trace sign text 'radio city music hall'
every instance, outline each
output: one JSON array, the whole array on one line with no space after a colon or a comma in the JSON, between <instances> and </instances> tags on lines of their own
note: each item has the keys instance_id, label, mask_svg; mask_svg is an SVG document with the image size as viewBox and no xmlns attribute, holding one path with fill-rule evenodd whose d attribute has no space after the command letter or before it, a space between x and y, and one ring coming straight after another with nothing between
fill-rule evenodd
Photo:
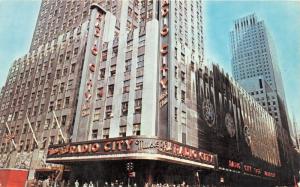
<instances>
[{"instance_id":1,"label":"sign text 'radio city music hall'","mask_svg":"<svg viewBox=\"0 0 300 187\"><path fill-rule=\"evenodd\" d=\"M122 154L131 153L142 153L159 154L182 158L186 159L210 164L215 165L216 161L216 156L210 153L198 150L194 148L174 142L153 138L142 138L128 137L126 138L119 138L115 139L76 143L64 145L53 146L49 148L48 153L48 158L65 156L96 155Z\"/></svg>"}]
</instances>

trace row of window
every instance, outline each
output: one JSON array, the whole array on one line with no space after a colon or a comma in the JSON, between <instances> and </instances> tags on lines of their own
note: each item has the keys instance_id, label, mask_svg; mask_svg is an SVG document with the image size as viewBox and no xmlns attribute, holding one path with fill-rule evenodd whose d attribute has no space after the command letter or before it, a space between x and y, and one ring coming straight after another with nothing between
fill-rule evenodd
<instances>
[{"instance_id":1,"label":"row of window","mask_svg":"<svg viewBox=\"0 0 300 187\"><path fill-rule=\"evenodd\" d=\"M134 110L135 114L140 114L142 110L142 99L135 99L135 101ZM105 119L109 119L113 117L112 108L113 107L112 105L108 105L107 107L106 105L105 118ZM123 116L127 116L128 114L128 102L122 102L121 111L121 115ZM101 112L101 108L96 108L95 111L93 119L93 121L98 121L100 120Z\"/></svg>"},{"instance_id":2,"label":"row of window","mask_svg":"<svg viewBox=\"0 0 300 187\"><path fill-rule=\"evenodd\" d=\"M139 123L135 123L134 125L133 123L133 128L132 135L134 136L138 136L142 133L140 133L140 128L141 124ZM125 126L120 126L119 131L119 137L126 137L126 133L127 127ZM109 134L110 128L103 128L102 134L102 138L104 139L108 139L109 138ZM91 134L91 138L94 139L98 139L99 133L98 129L93 129Z\"/></svg>"}]
</instances>

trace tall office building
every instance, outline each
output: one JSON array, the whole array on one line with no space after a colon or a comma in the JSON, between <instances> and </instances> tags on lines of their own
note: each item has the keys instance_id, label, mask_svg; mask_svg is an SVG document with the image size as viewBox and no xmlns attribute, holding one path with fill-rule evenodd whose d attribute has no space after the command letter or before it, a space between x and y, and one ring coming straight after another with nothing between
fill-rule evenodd
<instances>
[{"instance_id":1,"label":"tall office building","mask_svg":"<svg viewBox=\"0 0 300 187\"><path fill-rule=\"evenodd\" d=\"M269 32L268 32L264 22L258 20L255 14L254 14L235 20L234 25L234 30L230 32L232 55L232 69L234 78L265 108L281 125L281 121L279 107L279 102L277 96L278 94L284 105L285 108L285 97L280 70L279 70L275 48ZM265 87L269 94L263 91ZM266 87L262 86L266 84Z\"/></svg>"},{"instance_id":2,"label":"tall office building","mask_svg":"<svg viewBox=\"0 0 300 187\"><path fill-rule=\"evenodd\" d=\"M281 158L283 162L283 167L292 168L293 163L292 162L291 147L292 143L291 138L292 131L289 125L290 121L288 116L284 90L280 71L278 65L278 61L274 44L264 22L257 19L256 15L252 14L234 21L234 27L230 34L232 57L232 65L233 75L235 79L256 101L260 103L269 114L273 116L277 122L277 131L279 144L280 146Z\"/></svg>"},{"instance_id":3,"label":"tall office building","mask_svg":"<svg viewBox=\"0 0 300 187\"><path fill-rule=\"evenodd\" d=\"M235 20L234 25L234 29L230 33L232 57L232 68L234 77L242 86L251 95L273 116L278 123L280 128L285 129L287 136L285 139L289 139L290 133L291 135L284 90L281 74L278 65L275 47L269 32L268 32L264 22L258 20L255 14L253 14L248 16Z\"/></svg>"}]
</instances>

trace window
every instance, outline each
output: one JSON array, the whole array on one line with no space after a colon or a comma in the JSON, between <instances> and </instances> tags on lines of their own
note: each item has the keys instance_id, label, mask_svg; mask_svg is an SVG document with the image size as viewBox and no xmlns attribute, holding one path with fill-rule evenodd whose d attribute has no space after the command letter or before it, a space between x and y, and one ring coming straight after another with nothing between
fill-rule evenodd
<instances>
[{"instance_id":1,"label":"window","mask_svg":"<svg viewBox=\"0 0 300 187\"><path fill-rule=\"evenodd\" d=\"M139 57L138 55L138 63L137 61L138 68L139 68L144 66L144 55L140 55Z\"/></svg>"},{"instance_id":2,"label":"window","mask_svg":"<svg viewBox=\"0 0 300 187\"><path fill-rule=\"evenodd\" d=\"M106 106L106 118L108 119L112 117L113 117L112 112L112 105L108 105L110 106Z\"/></svg>"},{"instance_id":3,"label":"window","mask_svg":"<svg viewBox=\"0 0 300 187\"><path fill-rule=\"evenodd\" d=\"M49 144L52 145L53 145L55 140L55 136L51 136L50 139Z\"/></svg>"},{"instance_id":4,"label":"window","mask_svg":"<svg viewBox=\"0 0 300 187\"><path fill-rule=\"evenodd\" d=\"M178 99L177 90L177 86L175 86L174 91L176 101Z\"/></svg>"},{"instance_id":5,"label":"window","mask_svg":"<svg viewBox=\"0 0 300 187\"><path fill-rule=\"evenodd\" d=\"M126 126L121 126L120 129L119 136L122 137L126 137Z\"/></svg>"},{"instance_id":6,"label":"window","mask_svg":"<svg viewBox=\"0 0 300 187\"><path fill-rule=\"evenodd\" d=\"M111 77L115 76L116 72L116 65L112 65L110 71L110 75Z\"/></svg>"},{"instance_id":7,"label":"window","mask_svg":"<svg viewBox=\"0 0 300 187\"><path fill-rule=\"evenodd\" d=\"M47 75L46 82L50 81L51 77L51 73L48 73Z\"/></svg>"},{"instance_id":8,"label":"window","mask_svg":"<svg viewBox=\"0 0 300 187\"><path fill-rule=\"evenodd\" d=\"M109 130L111 129L107 128L104 128L103 131L103 139L108 139L109 137Z\"/></svg>"},{"instance_id":9,"label":"window","mask_svg":"<svg viewBox=\"0 0 300 187\"><path fill-rule=\"evenodd\" d=\"M65 100L65 107L64 105L65 108L69 106L70 102L70 97L66 97Z\"/></svg>"},{"instance_id":10,"label":"window","mask_svg":"<svg viewBox=\"0 0 300 187\"><path fill-rule=\"evenodd\" d=\"M101 108L96 108L94 114L93 121L99 121L101 116Z\"/></svg>"},{"instance_id":11,"label":"window","mask_svg":"<svg viewBox=\"0 0 300 187\"><path fill-rule=\"evenodd\" d=\"M138 82L140 83L136 83L136 90L142 90L143 88L143 82Z\"/></svg>"},{"instance_id":12,"label":"window","mask_svg":"<svg viewBox=\"0 0 300 187\"><path fill-rule=\"evenodd\" d=\"M14 119L14 121L18 119L19 113L20 112L15 112L14 115L13 121Z\"/></svg>"},{"instance_id":13,"label":"window","mask_svg":"<svg viewBox=\"0 0 300 187\"><path fill-rule=\"evenodd\" d=\"M181 71L181 81L184 82L185 82L185 72Z\"/></svg>"},{"instance_id":14,"label":"window","mask_svg":"<svg viewBox=\"0 0 300 187\"><path fill-rule=\"evenodd\" d=\"M105 51L103 51L102 54L102 62L107 60L107 50Z\"/></svg>"},{"instance_id":15,"label":"window","mask_svg":"<svg viewBox=\"0 0 300 187\"><path fill-rule=\"evenodd\" d=\"M181 113L181 122L184 127L186 124L186 113L187 112L183 111Z\"/></svg>"},{"instance_id":16,"label":"window","mask_svg":"<svg viewBox=\"0 0 300 187\"><path fill-rule=\"evenodd\" d=\"M126 59L125 66L125 72L131 71L131 59L127 60Z\"/></svg>"},{"instance_id":17,"label":"window","mask_svg":"<svg viewBox=\"0 0 300 187\"><path fill-rule=\"evenodd\" d=\"M74 73L75 72L76 64L72 64L71 67L71 73Z\"/></svg>"},{"instance_id":18,"label":"window","mask_svg":"<svg viewBox=\"0 0 300 187\"><path fill-rule=\"evenodd\" d=\"M30 146L30 139L27 139L26 142L25 146L24 151L28 151Z\"/></svg>"},{"instance_id":19,"label":"window","mask_svg":"<svg viewBox=\"0 0 300 187\"><path fill-rule=\"evenodd\" d=\"M178 69L176 65L174 68L174 74L175 78L178 78L178 71L177 73Z\"/></svg>"},{"instance_id":20,"label":"window","mask_svg":"<svg viewBox=\"0 0 300 187\"><path fill-rule=\"evenodd\" d=\"M74 49L74 55L76 56L78 53L78 47Z\"/></svg>"},{"instance_id":21,"label":"window","mask_svg":"<svg viewBox=\"0 0 300 187\"><path fill-rule=\"evenodd\" d=\"M62 63L64 58L63 54L62 53L59 57L59 63Z\"/></svg>"},{"instance_id":22,"label":"window","mask_svg":"<svg viewBox=\"0 0 300 187\"><path fill-rule=\"evenodd\" d=\"M185 103L185 91L182 90L181 93L181 102L184 103Z\"/></svg>"},{"instance_id":23,"label":"window","mask_svg":"<svg viewBox=\"0 0 300 187\"><path fill-rule=\"evenodd\" d=\"M48 90L48 88L45 88L43 91L42 97L44 97L42 98L46 97Z\"/></svg>"},{"instance_id":24,"label":"window","mask_svg":"<svg viewBox=\"0 0 300 187\"><path fill-rule=\"evenodd\" d=\"M123 88L123 93L129 93L129 85L124 85Z\"/></svg>"},{"instance_id":25,"label":"window","mask_svg":"<svg viewBox=\"0 0 300 187\"><path fill-rule=\"evenodd\" d=\"M50 95L56 95L57 91L57 85L54 85L52 90L52 94Z\"/></svg>"},{"instance_id":26,"label":"window","mask_svg":"<svg viewBox=\"0 0 300 187\"><path fill-rule=\"evenodd\" d=\"M52 112L54 108L54 102L52 100L49 105L49 112Z\"/></svg>"},{"instance_id":27,"label":"window","mask_svg":"<svg viewBox=\"0 0 300 187\"><path fill-rule=\"evenodd\" d=\"M139 61L137 64L137 68L145 67L144 66L144 61Z\"/></svg>"},{"instance_id":28,"label":"window","mask_svg":"<svg viewBox=\"0 0 300 187\"><path fill-rule=\"evenodd\" d=\"M142 105L142 99L136 99L135 102L135 113L141 113Z\"/></svg>"},{"instance_id":29,"label":"window","mask_svg":"<svg viewBox=\"0 0 300 187\"><path fill-rule=\"evenodd\" d=\"M67 119L67 115L63 115L61 121L61 126L65 126L66 124Z\"/></svg>"},{"instance_id":30,"label":"window","mask_svg":"<svg viewBox=\"0 0 300 187\"><path fill-rule=\"evenodd\" d=\"M97 91L97 98L100 99L102 98L104 94L104 90L102 86L101 88L98 88Z\"/></svg>"},{"instance_id":31,"label":"window","mask_svg":"<svg viewBox=\"0 0 300 187\"><path fill-rule=\"evenodd\" d=\"M133 135L138 136L140 135L140 123L135 123L137 124L133 124Z\"/></svg>"},{"instance_id":32,"label":"window","mask_svg":"<svg viewBox=\"0 0 300 187\"><path fill-rule=\"evenodd\" d=\"M36 116L38 112L38 106L35 106L33 109L33 116Z\"/></svg>"},{"instance_id":33,"label":"window","mask_svg":"<svg viewBox=\"0 0 300 187\"><path fill-rule=\"evenodd\" d=\"M104 79L105 77L105 69L103 68L104 69L100 69L100 76L99 74L100 79Z\"/></svg>"},{"instance_id":34,"label":"window","mask_svg":"<svg viewBox=\"0 0 300 187\"><path fill-rule=\"evenodd\" d=\"M182 132L182 143L185 144L186 144L186 133L184 132Z\"/></svg>"},{"instance_id":35,"label":"window","mask_svg":"<svg viewBox=\"0 0 300 187\"><path fill-rule=\"evenodd\" d=\"M63 71L63 76L66 76L68 72L68 68L65 68Z\"/></svg>"},{"instance_id":36,"label":"window","mask_svg":"<svg viewBox=\"0 0 300 187\"><path fill-rule=\"evenodd\" d=\"M48 130L51 120L49 119L48 118L45 122L44 130Z\"/></svg>"},{"instance_id":37,"label":"window","mask_svg":"<svg viewBox=\"0 0 300 187\"><path fill-rule=\"evenodd\" d=\"M56 120L53 120L52 123L52 129L56 129L57 128L57 124Z\"/></svg>"},{"instance_id":38,"label":"window","mask_svg":"<svg viewBox=\"0 0 300 187\"><path fill-rule=\"evenodd\" d=\"M61 70L57 70L56 75L56 79L60 79L61 75Z\"/></svg>"},{"instance_id":39,"label":"window","mask_svg":"<svg viewBox=\"0 0 300 187\"><path fill-rule=\"evenodd\" d=\"M178 121L178 109L179 108L175 107L175 112L174 117L175 121Z\"/></svg>"},{"instance_id":40,"label":"window","mask_svg":"<svg viewBox=\"0 0 300 187\"><path fill-rule=\"evenodd\" d=\"M61 83L60 88L60 93L63 93L65 88L65 83Z\"/></svg>"},{"instance_id":41,"label":"window","mask_svg":"<svg viewBox=\"0 0 300 187\"><path fill-rule=\"evenodd\" d=\"M109 85L108 88L108 96L113 96L114 92L114 85Z\"/></svg>"},{"instance_id":42,"label":"window","mask_svg":"<svg viewBox=\"0 0 300 187\"><path fill-rule=\"evenodd\" d=\"M62 105L62 99L61 99L57 100L57 102L56 109L59 110L61 109Z\"/></svg>"},{"instance_id":43,"label":"window","mask_svg":"<svg viewBox=\"0 0 300 187\"><path fill-rule=\"evenodd\" d=\"M92 132L92 139L97 139L98 133L98 129L93 129Z\"/></svg>"},{"instance_id":44,"label":"window","mask_svg":"<svg viewBox=\"0 0 300 187\"><path fill-rule=\"evenodd\" d=\"M40 130L41 122L42 121L38 121L36 125L35 130L36 131L38 132Z\"/></svg>"},{"instance_id":45,"label":"window","mask_svg":"<svg viewBox=\"0 0 300 187\"><path fill-rule=\"evenodd\" d=\"M22 134L25 134L27 132L28 124L24 124L23 131L22 129Z\"/></svg>"},{"instance_id":46,"label":"window","mask_svg":"<svg viewBox=\"0 0 300 187\"><path fill-rule=\"evenodd\" d=\"M116 57L118 53L118 47L114 47L112 53L112 57Z\"/></svg>"},{"instance_id":47,"label":"window","mask_svg":"<svg viewBox=\"0 0 300 187\"><path fill-rule=\"evenodd\" d=\"M122 105L122 115L127 115L128 113L128 102L123 102Z\"/></svg>"}]
</instances>

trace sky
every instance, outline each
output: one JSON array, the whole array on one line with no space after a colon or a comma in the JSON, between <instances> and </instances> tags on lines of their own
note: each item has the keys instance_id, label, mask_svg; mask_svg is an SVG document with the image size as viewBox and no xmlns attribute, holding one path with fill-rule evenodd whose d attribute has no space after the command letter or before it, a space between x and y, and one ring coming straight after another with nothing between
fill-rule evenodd
<instances>
[{"instance_id":1,"label":"sky","mask_svg":"<svg viewBox=\"0 0 300 187\"><path fill-rule=\"evenodd\" d=\"M233 21L238 18L254 13L258 16L258 19L264 20L268 30L273 38L277 52L279 65L283 78L288 108L291 118L293 113L298 123L298 129L300 129L300 84L299 80L300 60L300 0L289 1L287 0L278 0L274 1L266 0L253 1L241 0L228 0L224 1L216 0L204 0L204 44L205 56L208 60L219 64L225 71L231 74L231 59L229 33L233 27ZM0 87L4 85L10 65L17 59L25 55L29 50L30 45L37 18L41 0L0 0Z\"/></svg>"},{"instance_id":2,"label":"sky","mask_svg":"<svg viewBox=\"0 0 300 187\"><path fill-rule=\"evenodd\" d=\"M0 0L0 88L5 84L6 78L10 67L13 61L25 55L29 50L32 37L40 6L40 0Z\"/></svg>"}]
</instances>

